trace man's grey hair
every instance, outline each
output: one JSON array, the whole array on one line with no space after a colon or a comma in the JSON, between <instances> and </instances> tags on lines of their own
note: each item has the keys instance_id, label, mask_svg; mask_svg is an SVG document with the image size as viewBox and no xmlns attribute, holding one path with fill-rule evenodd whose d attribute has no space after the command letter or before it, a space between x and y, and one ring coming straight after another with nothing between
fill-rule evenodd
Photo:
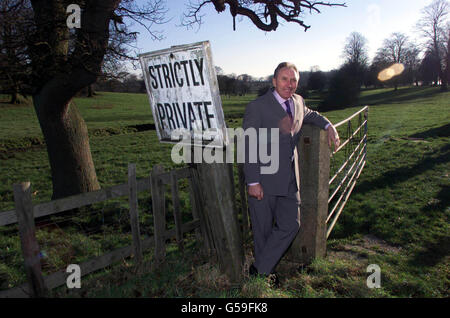
<instances>
[{"instance_id":1,"label":"man's grey hair","mask_svg":"<svg viewBox=\"0 0 450 318\"><path fill-rule=\"evenodd\" d=\"M287 62L281 62L277 67L274 72L274 78L276 78L280 70L286 67L289 68L294 69L298 74L298 70L294 63Z\"/></svg>"}]
</instances>

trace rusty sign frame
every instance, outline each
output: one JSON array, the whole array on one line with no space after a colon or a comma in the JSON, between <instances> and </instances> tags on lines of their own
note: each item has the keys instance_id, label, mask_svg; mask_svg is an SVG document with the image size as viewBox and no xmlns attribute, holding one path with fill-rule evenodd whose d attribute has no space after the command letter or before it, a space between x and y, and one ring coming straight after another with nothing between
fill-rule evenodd
<instances>
[{"instance_id":1,"label":"rusty sign frame","mask_svg":"<svg viewBox=\"0 0 450 318\"><path fill-rule=\"evenodd\" d=\"M147 92L158 136L160 142L165 143L180 143L186 145L202 145L208 147L223 147L229 144L228 135L222 105L217 77L213 62L211 48L209 41L196 42L198 43L173 46L169 48L141 54L138 56L140 61ZM190 139L172 139L169 133L175 129L170 130L164 129L163 116L158 112L157 105L160 100L161 92L175 96L174 100L178 103L182 103L186 96L182 95L196 95L191 91L196 89L194 86L184 91L180 89L173 89L169 90L167 86L165 91L161 89L155 89L151 84L151 76L149 68L157 60L172 60L184 53L203 57L202 69L203 73L202 80L209 85L204 89L211 101L214 114L213 127L207 136L204 135L205 129L196 129L176 128L180 131L190 135ZM203 122L202 114L199 107L198 113ZM204 105L205 111L208 106ZM159 78L163 87L161 78ZM186 113L184 113L187 121ZM206 139L203 137L211 137Z\"/></svg>"}]
</instances>

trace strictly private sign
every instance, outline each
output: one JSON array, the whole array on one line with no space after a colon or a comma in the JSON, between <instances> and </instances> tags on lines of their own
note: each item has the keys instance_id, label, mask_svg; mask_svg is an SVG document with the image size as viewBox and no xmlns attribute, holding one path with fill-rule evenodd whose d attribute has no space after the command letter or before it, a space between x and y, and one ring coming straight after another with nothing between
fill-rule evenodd
<instances>
[{"instance_id":1,"label":"strictly private sign","mask_svg":"<svg viewBox=\"0 0 450 318\"><path fill-rule=\"evenodd\" d=\"M182 139L180 133L189 134L189 138L183 140L191 144L202 144L206 146L224 146L228 143L227 134L216 74L212 61L210 43L206 41L188 45L175 46L167 49L143 54L139 56L141 65L158 136L161 142L179 143Z\"/></svg>"}]
</instances>

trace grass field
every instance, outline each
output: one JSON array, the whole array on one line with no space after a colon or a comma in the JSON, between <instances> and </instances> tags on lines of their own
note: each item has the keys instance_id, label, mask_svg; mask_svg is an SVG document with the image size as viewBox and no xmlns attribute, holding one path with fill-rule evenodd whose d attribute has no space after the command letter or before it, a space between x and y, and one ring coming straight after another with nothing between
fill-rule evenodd
<instances>
[{"instance_id":1,"label":"grass field","mask_svg":"<svg viewBox=\"0 0 450 318\"><path fill-rule=\"evenodd\" d=\"M282 282L281 289L271 289L262 279L246 279L239 288L233 288L218 269L217 263L199 256L196 245L192 244L182 256L175 247L170 249L166 266L155 270L151 264L151 254L146 255L148 264L139 275L134 274L131 260L85 278L81 292L72 292L62 289L54 292L54 296L89 297L376 297L448 297L450 284L450 242L449 238L450 192L450 93L440 93L438 88L415 88L368 90L363 92L360 99L361 106L324 113L333 122L338 122L366 105L370 105L367 164L347 205L328 241L327 258L315 260L313 264L299 273L288 262L281 262L278 269ZM162 164L166 169L174 166L170 159L171 145L159 143L155 131L147 129L153 122L146 94L100 93L95 99L77 98L74 102L79 108L89 128L91 148L100 184L104 187L126 182L128 162L137 162L137 178L147 177L153 164ZM0 211L13 209L12 184L27 180L32 182L33 202L49 201L51 196L50 170L44 143L32 106L14 106L2 102L0 97ZM49 260L48 270L53 270L66 261L79 261L74 255L94 255L111 247L129 242L129 237L120 220L126 217L127 210L120 202L115 205L117 212L106 223L119 223L119 227L101 234L98 240L85 239L80 233L69 233L71 242L63 241L61 230L41 233L49 251L70 244L71 252L59 259ZM20 246L13 229L4 227L0 232L0 289L8 288L22 281ZM244 107L255 96L223 98L225 118L229 127L241 126ZM366 285L368 264L378 264L382 272L380 289L369 289ZM103 207L103 212L97 217L104 222L107 208ZM142 219L143 224L151 227L151 220ZM249 242L246 246L247 258L252 248ZM184 200L181 206L188 207L189 203ZM143 205L149 203L140 195Z\"/></svg>"}]
</instances>

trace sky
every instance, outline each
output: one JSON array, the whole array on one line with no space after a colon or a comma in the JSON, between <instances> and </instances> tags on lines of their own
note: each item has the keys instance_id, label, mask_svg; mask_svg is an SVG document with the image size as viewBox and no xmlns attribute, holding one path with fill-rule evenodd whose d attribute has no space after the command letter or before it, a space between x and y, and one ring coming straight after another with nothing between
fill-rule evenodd
<instances>
[{"instance_id":1,"label":"sky","mask_svg":"<svg viewBox=\"0 0 450 318\"><path fill-rule=\"evenodd\" d=\"M343 62L342 53L347 37L355 31L364 35L368 42L369 58L372 59L384 40L394 32L406 33L413 42L420 40L414 26L420 18L422 9L431 3L431 0L343 0L348 7L320 7L321 14L306 14L303 18L306 24L312 27L306 32L298 24L283 22L275 32L264 32L255 27L247 17L236 18L236 31L233 31L233 20L228 10L220 14L215 11L213 5L205 6L202 11L204 23L191 29L181 26L181 16L187 11L186 4L189 0L167 0L167 18L171 20L166 24L155 26L156 30L162 31L164 39L159 41L152 40L146 31L137 25L131 27L139 33L136 53L139 54L168 48L172 46L203 41L210 41L214 65L218 66L227 74L248 74L258 78L269 76L280 62L287 61L295 63L300 71L308 71L316 65L322 72L339 68Z\"/></svg>"}]
</instances>

